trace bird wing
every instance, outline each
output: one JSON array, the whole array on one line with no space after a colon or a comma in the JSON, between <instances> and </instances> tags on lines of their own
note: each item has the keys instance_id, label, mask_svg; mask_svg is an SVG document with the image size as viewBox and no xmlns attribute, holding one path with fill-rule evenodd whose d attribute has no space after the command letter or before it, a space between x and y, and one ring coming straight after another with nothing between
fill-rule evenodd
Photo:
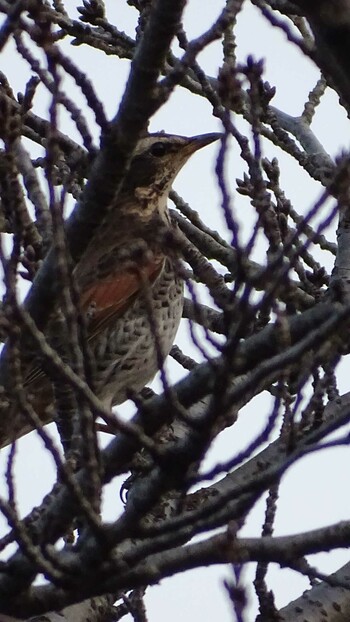
<instances>
[{"instance_id":1,"label":"bird wing","mask_svg":"<svg viewBox=\"0 0 350 622\"><path fill-rule=\"evenodd\" d=\"M142 292L144 288L153 284L161 272L164 264L164 255L153 255L152 259L138 268L130 268L110 274L104 278L95 280L85 287L81 293L80 300L80 307L82 312L87 318L87 329L89 341L95 337L109 324L117 320L134 301L138 294ZM25 386L28 386L45 376L40 364L34 361L25 378ZM47 328L50 332L50 322Z\"/></svg>"},{"instance_id":2,"label":"bird wing","mask_svg":"<svg viewBox=\"0 0 350 622\"><path fill-rule=\"evenodd\" d=\"M106 325L120 317L127 308L131 305L138 294L142 292L143 288L152 285L161 272L164 262L164 256L158 255L138 269L128 269L94 282L82 292L80 301L83 314L87 317L88 335L89 340L95 337Z\"/></svg>"}]
</instances>

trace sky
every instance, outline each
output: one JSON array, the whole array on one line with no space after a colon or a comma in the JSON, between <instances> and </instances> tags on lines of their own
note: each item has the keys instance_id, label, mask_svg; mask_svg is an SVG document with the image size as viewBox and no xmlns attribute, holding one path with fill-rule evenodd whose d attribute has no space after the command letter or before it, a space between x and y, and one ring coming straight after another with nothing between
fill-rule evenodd
<instances>
[{"instance_id":1,"label":"sky","mask_svg":"<svg viewBox=\"0 0 350 622\"><path fill-rule=\"evenodd\" d=\"M348 517L348 503L336 482L341 480L344 461L349 459L349 449L336 449L304 459L287 473L281 486L275 535L289 534L329 524ZM277 89L273 105L294 116L301 114L308 93L319 77L317 69L292 45L287 42L285 34L270 27L255 7L248 2L237 24L238 60L245 62L248 54L264 60L267 80ZM146 597L149 619L153 622L158 622L166 616L167 622L175 622L181 617L183 622L199 619L203 622L211 622L214 616L224 622L233 620L229 603L223 589L223 578L231 578L229 569L219 567L192 571L166 581L150 589ZM175 189L200 215L206 223L227 238L214 171L218 146L214 144L196 154L176 179ZM151 130L193 135L220 130L219 122L212 116L208 102L179 88L169 101L151 120ZM41 448L40 441L32 434L21 440L17 467L18 504L23 515L40 502L52 483L55 471L52 461ZM85 46L72 47L65 41L63 48L89 75L104 104L108 117L116 113L128 73L128 63L89 49ZM244 448L263 426L269 412L270 400L266 396L254 399L242 412L237 425L219 436L208 455L205 468L212 466L235 448ZM332 158L348 147L349 122L337 104L337 97L329 88L312 124L314 131ZM264 153L267 157L277 156L281 164L283 185L287 195L300 213L305 213L322 192L322 188L313 182L283 153L265 142ZM218 15L224 3L216 1L189 0L185 13L184 24L189 38L196 37L206 30ZM269 585L276 590L276 605L282 607L308 587L307 581L294 572L272 566L269 576ZM107 17L121 29L133 36L137 13L123 1L106 0ZM19 61L12 47L9 43L3 54L3 70L9 75L14 92L23 91L28 75L25 64ZM197 59L209 75L216 76L221 62L221 45L215 42ZM347 561L347 552L337 551L331 554L318 555L309 560L321 570L330 572ZM264 505L261 501L248 518L241 535L258 536L264 516ZM120 483L113 482L106 490L104 505L106 519L111 520L120 509L116 504ZM243 171L237 147L232 141L226 175L228 182L242 176ZM233 199L233 208L238 216L243 231L251 226L249 206L237 194ZM76 131L66 114L61 114L61 129L73 138L77 136ZM339 384L341 392L348 390L348 360L339 372ZM190 342L188 327L184 324L179 331L178 344L188 350ZM34 111L47 117L48 100L42 88L41 95ZM256 602L250 589L248 620L255 618ZM179 378L183 373L175 363L169 363L170 378ZM70 0L66 3L67 10L74 13L81 3ZM254 575L251 567L243 576L248 585ZM78 98L73 85L67 81L67 92ZM199 352L192 349L193 356L199 361ZM131 409L127 406L117 411L128 413ZM6 451L0 461L6 465ZM263 250L256 248L257 259ZM153 387L161 389L157 379ZM96 129L95 140L98 145L98 133ZM241 120L234 119L240 128ZM330 235L335 240L334 230ZM0 535L3 528L0 520Z\"/></svg>"}]
</instances>

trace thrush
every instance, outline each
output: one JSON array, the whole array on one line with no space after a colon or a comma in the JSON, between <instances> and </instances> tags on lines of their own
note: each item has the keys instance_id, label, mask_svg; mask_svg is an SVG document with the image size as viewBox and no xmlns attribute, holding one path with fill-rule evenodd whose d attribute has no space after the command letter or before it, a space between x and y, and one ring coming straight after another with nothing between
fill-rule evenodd
<instances>
[{"instance_id":1,"label":"thrush","mask_svg":"<svg viewBox=\"0 0 350 622\"><path fill-rule=\"evenodd\" d=\"M219 138L220 134L210 134L188 137L161 133L148 135L140 140L135 150L126 176L114 205L92 239L74 271L75 282L80 293L80 310L85 319L88 341L93 360L93 389L107 409L125 401L131 392L137 393L155 376L160 364L169 353L176 335L183 309L183 281L178 268L179 260L176 249L171 242L172 224L168 213L167 200L172 184L180 170L193 153ZM33 352L24 372L24 385L43 426L54 418L52 385L43 360ZM17 412L9 418L1 408L0 429L0 445L3 446L33 429L33 425L24 414ZM54 322L48 324L47 333L52 335Z\"/></svg>"}]
</instances>

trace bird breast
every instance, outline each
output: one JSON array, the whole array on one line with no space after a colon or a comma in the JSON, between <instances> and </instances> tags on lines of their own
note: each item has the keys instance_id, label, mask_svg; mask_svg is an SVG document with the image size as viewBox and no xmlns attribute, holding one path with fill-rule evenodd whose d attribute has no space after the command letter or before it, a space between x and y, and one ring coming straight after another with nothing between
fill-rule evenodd
<instances>
[{"instance_id":1,"label":"bird breast","mask_svg":"<svg viewBox=\"0 0 350 622\"><path fill-rule=\"evenodd\" d=\"M122 403L133 392L137 393L153 378L172 347L182 315L183 303L183 281L178 275L173 262L170 258L166 258L160 273L151 286L136 296L133 302L115 322L107 327L91 344L96 366L96 378L95 389L107 408Z\"/></svg>"}]
</instances>

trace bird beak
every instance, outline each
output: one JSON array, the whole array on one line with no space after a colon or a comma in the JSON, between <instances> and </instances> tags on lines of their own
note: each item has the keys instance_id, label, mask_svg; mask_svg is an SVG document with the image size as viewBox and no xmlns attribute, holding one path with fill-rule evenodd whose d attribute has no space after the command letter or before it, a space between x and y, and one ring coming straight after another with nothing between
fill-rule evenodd
<instances>
[{"instance_id":1,"label":"bird beak","mask_svg":"<svg viewBox=\"0 0 350 622\"><path fill-rule=\"evenodd\" d=\"M209 144L222 138L222 133L209 133L206 134L195 136L188 139L189 141L184 150L188 156L205 146L209 145Z\"/></svg>"}]
</instances>

